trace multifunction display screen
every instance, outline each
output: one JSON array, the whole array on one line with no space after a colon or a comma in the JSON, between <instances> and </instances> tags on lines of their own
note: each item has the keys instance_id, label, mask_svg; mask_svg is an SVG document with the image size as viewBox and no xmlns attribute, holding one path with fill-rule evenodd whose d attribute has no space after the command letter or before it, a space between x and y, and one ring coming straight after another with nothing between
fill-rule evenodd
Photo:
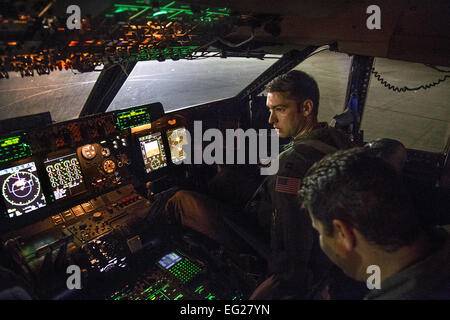
<instances>
[{"instance_id":1,"label":"multifunction display screen","mask_svg":"<svg viewBox=\"0 0 450 320\"><path fill-rule=\"evenodd\" d=\"M140 145L141 151L144 162L145 169L147 173L154 171L167 166L166 156L162 139L160 131L147 135L138 138Z\"/></svg>"},{"instance_id":2,"label":"multifunction display screen","mask_svg":"<svg viewBox=\"0 0 450 320\"><path fill-rule=\"evenodd\" d=\"M46 206L45 196L43 195L41 184L36 171L36 166L34 162L30 162L1 170L0 171L0 183L2 195L7 211L8 217L13 218Z\"/></svg>"},{"instance_id":3,"label":"multifunction display screen","mask_svg":"<svg viewBox=\"0 0 450 320\"><path fill-rule=\"evenodd\" d=\"M173 129L167 131L167 136L170 148L171 155L171 159L173 163L178 163L186 159L186 153L183 149L183 145L188 144L187 135L187 131L185 127Z\"/></svg>"},{"instance_id":4,"label":"multifunction display screen","mask_svg":"<svg viewBox=\"0 0 450 320\"><path fill-rule=\"evenodd\" d=\"M61 156L49 157L45 162L44 160L45 169L49 178L55 200L57 200L72 196L86 191L86 189L83 177L78 159L75 153L72 153Z\"/></svg>"}]
</instances>

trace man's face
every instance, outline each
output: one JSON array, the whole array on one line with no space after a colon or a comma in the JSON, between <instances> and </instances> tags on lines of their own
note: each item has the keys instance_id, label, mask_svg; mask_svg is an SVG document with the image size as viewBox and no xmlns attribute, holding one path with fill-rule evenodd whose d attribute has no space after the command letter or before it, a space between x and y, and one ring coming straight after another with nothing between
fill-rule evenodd
<instances>
[{"instance_id":1,"label":"man's face","mask_svg":"<svg viewBox=\"0 0 450 320\"><path fill-rule=\"evenodd\" d=\"M325 230L323 225L320 221L316 219L310 213L310 216L312 223L313 228L319 233L320 246L323 252L329 257L332 262L339 266L336 260L337 260L337 256L335 251L334 250L334 240L332 235L328 235Z\"/></svg>"},{"instance_id":2,"label":"man's face","mask_svg":"<svg viewBox=\"0 0 450 320\"><path fill-rule=\"evenodd\" d=\"M318 231L319 234L320 246L322 250L329 258L332 262L336 265L348 276L354 279L358 279L359 278L357 270L358 270L358 265L356 262L359 260L354 258L354 254L346 249L338 235L334 229L332 234L328 235L323 225L319 220L315 219L310 212L310 216L312 223L313 228Z\"/></svg>"},{"instance_id":3,"label":"man's face","mask_svg":"<svg viewBox=\"0 0 450 320\"><path fill-rule=\"evenodd\" d=\"M270 111L269 123L272 124L280 138L295 137L305 125L305 120L306 118L297 106L297 102L289 98L289 94L286 92L272 92L267 94L267 100L266 104Z\"/></svg>"}]
</instances>

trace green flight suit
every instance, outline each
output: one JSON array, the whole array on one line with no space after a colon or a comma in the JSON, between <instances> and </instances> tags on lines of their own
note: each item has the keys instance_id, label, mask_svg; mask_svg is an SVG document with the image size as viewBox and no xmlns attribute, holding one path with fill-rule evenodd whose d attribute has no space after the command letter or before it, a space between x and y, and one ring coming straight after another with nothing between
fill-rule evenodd
<instances>
[{"instance_id":1,"label":"green flight suit","mask_svg":"<svg viewBox=\"0 0 450 320\"><path fill-rule=\"evenodd\" d=\"M344 134L337 130L329 127L326 123L320 123L316 129L290 142L279 155L279 170L277 174L267 177L247 206L247 210L256 215L260 225L270 231L270 242L269 273L277 274L280 281L279 297L288 296L300 298L305 297L310 291L319 274L314 269L313 265L321 262L313 261L318 255L322 255L318 243L314 243L313 230L309 215L305 212L300 210L296 195L300 186L301 180L312 165L326 155L340 149L345 149L353 146Z\"/></svg>"},{"instance_id":2,"label":"green flight suit","mask_svg":"<svg viewBox=\"0 0 450 320\"><path fill-rule=\"evenodd\" d=\"M441 228L437 228L430 231L429 234L432 244L432 249L428 256L421 260L391 276L383 281L380 289L374 289L364 298L367 300L450 300L450 236L447 231Z\"/></svg>"}]
</instances>

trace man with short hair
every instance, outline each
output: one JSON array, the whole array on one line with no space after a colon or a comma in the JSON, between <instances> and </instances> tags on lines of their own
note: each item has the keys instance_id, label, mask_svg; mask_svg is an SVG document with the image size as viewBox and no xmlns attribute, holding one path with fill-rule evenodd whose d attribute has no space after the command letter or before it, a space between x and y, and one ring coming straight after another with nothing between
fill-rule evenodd
<instances>
[{"instance_id":1,"label":"man with short hair","mask_svg":"<svg viewBox=\"0 0 450 320\"><path fill-rule=\"evenodd\" d=\"M296 204L296 195L303 177L310 166L326 154L341 148L349 148L351 144L345 135L323 123L318 123L319 90L316 81L303 71L294 70L276 78L267 85L267 106L270 112L269 120L281 138L291 137L292 141L284 147L279 156L279 170L277 174L266 177L246 207L245 212L238 216L231 214L232 210L228 209L226 205L218 205L193 192L181 191L174 195L168 202L168 209L172 208L180 218L181 223L206 235L222 243L230 243L237 238L224 231L227 224L223 222L223 215L237 223L243 220L251 220L255 227L257 221L261 228L267 230L270 235L270 247L268 277L256 290L251 298L256 299L307 298L318 275L322 262L314 252L314 238L309 216L305 214L299 216Z\"/></svg>"},{"instance_id":2,"label":"man with short hair","mask_svg":"<svg viewBox=\"0 0 450 320\"><path fill-rule=\"evenodd\" d=\"M302 208L309 213L313 226L320 233L320 246L330 259L350 277L359 281L366 282L369 276L367 268L374 265L380 268L381 289L372 289L365 299L450 299L450 238L448 233L441 229L426 230L421 226L415 213L408 193L402 181L391 166L376 156L369 150L361 148L347 149L326 157L311 167L303 181L299 196Z\"/></svg>"},{"instance_id":3,"label":"man with short hair","mask_svg":"<svg viewBox=\"0 0 450 320\"><path fill-rule=\"evenodd\" d=\"M269 283L261 284L262 292L255 291L252 299L294 297L295 298L308 298L309 291L327 269L327 261L320 258L320 250L315 248L313 230L310 226L310 220L307 214L299 215L296 205L295 197L304 175L310 166L327 154L343 148L348 148L352 145L347 138L341 132L329 127L327 123L318 121L319 100L320 96L317 83L312 77L302 71L294 70L275 79L266 86L267 98L266 104L270 111L269 121L276 130L280 138L292 137L292 140L279 155L279 170L276 175L267 177L260 189L259 197L268 204L265 210L269 210L271 214L270 229L270 246L269 273L275 276L267 278ZM273 294L265 288L278 285L277 293Z\"/></svg>"}]
</instances>

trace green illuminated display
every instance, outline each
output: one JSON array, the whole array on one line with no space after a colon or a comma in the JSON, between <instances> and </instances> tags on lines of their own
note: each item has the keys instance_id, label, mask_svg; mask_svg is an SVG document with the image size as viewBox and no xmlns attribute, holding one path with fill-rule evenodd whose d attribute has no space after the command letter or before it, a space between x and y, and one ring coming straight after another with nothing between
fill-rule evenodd
<instances>
[{"instance_id":1,"label":"green illuminated display","mask_svg":"<svg viewBox=\"0 0 450 320\"><path fill-rule=\"evenodd\" d=\"M0 139L0 163L3 163L31 156L32 154L30 146L22 141L23 136L17 136Z\"/></svg>"},{"instance_id":2,"label":"green illuminated display","mask_svg":"<svg viewBox=\"0 0 450 320\"><path fill-rule=\"evenodd\" d=\"M171 282L167 283L163 280L158 280L152 285L147 288L138 295L140 296L135 297L134 300L176 300L180 299L183 295L179 293L177 289L169 287Z\"/></svg>"},{"instance_id":3,"label":"green illuminated display","mask_svg":"<svg viewBox=\"0 0 450 320\"><path fill-rule=\"evenodd\" d=\"M136 61L156 60L165 59L180 59L193 53L198 47L196 46L187 46L185 47L173 47L162 49L148 48L144 48L140 49L138 53L134 57Z\"/></svg>"},{"instance_id":4,"label":"green illuminated display","mask_svg":"<svg viewBox=\"0 0 450 320\"><path fill-rule=\"evenodd\" d=\"M166 279L159 279L143 290L139 292L136 292L127 285L121 290L115 292L106 299L108 300L180 300L185 296L175 286L171 285L171 281Z\"/></svg>"},{"instance_id":5,"label":"green illuminated display","mask_svg":"<svg viewBox=\"0 0 450 320\"><path fill-rule=\"evenodd\" d=\"M18 144L20 140L20 136L16 136L18 137L13 137L0 140L0 147L5 147Z\"/></svg>"},{"instance_id":6,"label":"green illuminated display","mask_svg":"<svg viewBox=\"0 0 450 320\"><path fill-rule=\"evenodd\" d=\"M116 114L116 128L123 130L141 125L150 123L150 115L146 108L140 108L129 111L120 112Z\"/></svg>"},{"instance_id":7,"label":"green illuminated display","mask_svg":"<svg viewBox=\"0 0 450 320\"><path fill-rule=\"evenodd\" d=\"M159 10L148 16L145 18L151 18L160 15L166 15L168 19L172 19L176 17L181 14L188 15L194 15L194 13L189 6L183 5L176 6L176 1L173 1L161 7L160 6ZM127 4L114 4L114 13L118 13L127 11L134 12L138 12L133 18L154 7L147 5L141 1L136 1L137 5ZM230 16L230 10L227 8L223 8L212 10L208 7L203 13L199 20L209 22L217 19L221 16Z\"/></svg>"},{"instance_id":8,"label":"green illuminated display","mask_svg":"<svg viewBox=\"0 0 450 320\"><path fill-rule=\"evenodd\" d=\"M177 278L184 283L186 283L189 281L202 270L202 269L187 259L185 258L179 262L169 269L168 270L169 272Z\"/></svg>"}]
</instances>

